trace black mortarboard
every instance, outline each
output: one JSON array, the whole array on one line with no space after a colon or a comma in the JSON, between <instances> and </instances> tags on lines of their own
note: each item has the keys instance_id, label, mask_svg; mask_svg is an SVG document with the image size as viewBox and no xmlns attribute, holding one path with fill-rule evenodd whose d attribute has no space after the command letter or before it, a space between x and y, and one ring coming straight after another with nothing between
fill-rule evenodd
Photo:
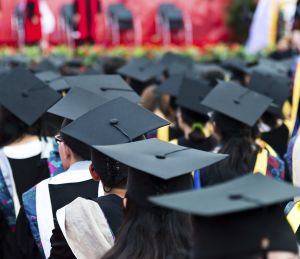
<instances>
[{"instance_id":1,"label":"black mortarboard","mask_svg":"<svg viewBox=\"0 0 300 259\"><path fill-rule=\"evenodd\" d=\"M190 172L210 165L223 159L227 156L184 147L172 144L156 139L149 139L125 144L105 146L93 146L93 148L113 159L132 168L129 173L128 182L128 194L130 198L137 199L137 202L147 203L147 197L157 194L158 191L172 192L184 189L191 189L191 177Z\"/></svg>"},{"instance_id":2,"label":"black mortarboard","mask_svg":"<svg viewBox=\"0 0 300 259\"><path fill-rule=\"evenodd\" d=\"M163 82L158 86L157 91L158 93L165 94L169 95L173 97L177 97L179 92L180 87L182 84L182 80L183 82L184 75L171 75L170 77Z\"/></svg>"},{"instance_id":3,"label":"black mortarboard","mask_svg":"<svg viewBox=\"0 0 300 259\"><path fill-rule=\"evenodd\" d=\"M233 72L233 73L237 73L246 75L251 73L252 72L248 69L248 65L246 61L242 59L238 58L234 58L236 59L231 59L225 60L221 62L221 66Z\"/></svg>"},{"instance_id":4,"label":"black mortarboard","mask_svg":"<svg viewBox=\"0 0 300 259\"><path fill-rule=\"evenodd\" d=\"M157 80L162 74L165 68L162 64L158 64L151 61L146 58L142 57L142 58L133 59L119 69L118 68L118 73L123 76L125 76L142 83L147 83L156 82Z\"/></svg>"},{"instance_id":5,"label":"black mortarboard","mask_svg":"<svg viewBox=\"0 0 300 259\"><path fill-rule=\"evenodd\" d=\"M64 57L52 56L53 57L49 57L45 58L34 67L34 71L37 72L50 71L57 72L60 68L60 67L64 65L65 61L65 59Z\"/></svg>"},{"instance_id":6,"label":"black mortarboard","mask_svg":"<svg viewBox=\"0 0 300 259\"><path fill-rule=\"evenodd\" d=\"M273 100L273 104L268 109L268 111L278 116L282 116L282 107L285 101L288 99L290 91L289 84L289 78L286 76L280 74L276 74L272 72L264 70L254 70L252 74L250 82L248 86L251 90L255 91L269 97Z\"/></svg>"},{"instance_id":7,"label":"black mortarboard","mask_svg":"<svg viewBox=\"0 0 300 259\"><path fill-rule=\"evenodd\" d=\"M272 179L261 175L252 173L228 182L204 189L200 191L187 191L170 194L159 197L153 197L149 200L156 204L165 207L194 215L194 220L193 220L195 232L194 237L193 259L200 258L231 258L231 255L238 259L237 255L254 254L270 251L288 251L296 253L298 249L295 236L286 220L281 203L290 199L300 194L300 189L289 184ZM215 250L216 243L221 245Z\"/></svg>"},{"instance_id":8,"label":"black mortarboard","mask_svg":"<svg viewBox=\"0 0 300 259\"><path fill-rule=\"evenodd\" d=\"M138 103L140 98L128 84L118 75L87 75L83 76L79 76L65 77L64 79L69 87L79 87L92 92L99 95L103 96L108 99L114 99L118 97L123 97L133 102Z\"/></svg>"},{"instance_id":9,"label":"black mortarboard","mask_svg":"<svg viewBox=\"0 0 300 259\"><path fill-rule=\"evenodd\" d=\"M185 108L198 113L206 114L211 110L207 108L207 106L203 106L201 103L203 100L208 94L212 89L207 81L198 79L186 78L184 78L180 88L177 100L177 104L181 107Z\"/></svg>"},{"instance_id":10,"label":"black mortarboard","mask_svg":"<svg viewBox=\"0 0 300 259\"><path fill-rule=\"evenodd\" d=\"M49 83L50 88L52 88L54 90L59 92L60 91L66 91L70 89L72 87L66 82L65 78L61 77L62 78L56 79L54 80Z\"/></svg>"},{"instance_id":11,"label":"black mortarboard","mask_svg":"<svg viewBox=\"0 0 300 259\"><path fill-rule=\"evenodd\" d=\"M84 58L79 57L75 57L77 58L74 58L70 60L69 59L66 63L65 62L66 66L75 67L81 67L84 63Z\"/></svg>"},{"instance_id":12,"label":"black mortarboard","mask_svg":"<svg viewBox=\"0 0 300 259\"><path fill-rule=\"evenodd\" d=\"M202 104L210 108L215 111L219 112L239 121L247 125L252 127L261 116L265 112L272 102L272 99L258 93L245 88L236 83L232 82L228 82L220 81L218 85L210 92L202 102Z\"/></svg>"},{"instance_id":13,"label":"black mortarboard","mask_svg":"<svg viewBox=\"0 0 300 259\"><path fill-rule=\"evenodd\" d=\"M111 101L107 102L82 116L61 130L63 133L77 139L86 144L90 145L110 145L124 143L131 141L144 134L153 130L169 124L168 122L136 104L131 102L124 98L120 97Z\"/></svg>"},{"instance_id":14,"label":"black mortarboard","mask_svg":"<svg viewBox=\"0 0 300 259\"><path fill-rule=\"evenodd\" d=\"M61 76L60 74L50 70L46 71L45 71L37 73L35 75L37 78L47 84L51 83L51 82L56 80L62 77Z\"/></svg>"},{"instance_id":15,"label":"black mortarboard","mask_svg":"<svg viewBox=\"0 0 300 259\"><path fill-rule=\"evenodd\" d=\"M80 88L72 88L65 97L64 97L48 110L48 112L68 119L74 120L80 117L89 111L104 103L109 100L104 97L93 94L93 93Z\"/></svg>"},{"instance_id":16,"label":"black mortarboard","mask_svg":"<svg viewBox=\"0 0 300 259\"><path fill-rule=\"evenodd\" d=\"M9 56L7 60L8 64L9 64L14 67L14 66L18 66L27 67L29 65L30 61L30 60L27 56L21 55L16 55L12 56Z\"/></svg>"},{"instance_id":17,"label":"black mortarboard","mask_svg":"<svg viewBox=\"0 0 300 259\"><path fill-rule=\"evenodd\" d=\"M6 76L0 79L0 104L4 106L8 110L25 123L30 126L38 119L54 104L60 99L60 95L58 94L41 81L34 76L31 72L23 68L20 67L13 70Z\"/></svg>"},{"instance_id":18,"label":"black mortarboard","mask_svg":"<svg viewBox=\"0 0 300 259\"><path fill-rule=\"evenodd\" d=\"M164 56L160 59L160 63L164 65L169 75L181 74L185 74L191 71L193 67L194 63L192 59L188 58L178 54L170 52L165 53L167 54L162 55Z\"/></svg>"},{"instance_id":19,"label":"black mortarboard","mask_svg":"<svg viewBox=\"0 0 300 259\"><path fill-rule=\"evenodd\" d=\"M276 60L268 59L264 58L266 59L260 59L260 60L257 66L253 67L252 71L254 69L258 70L259 69L268 70L268 71L276 74L280 74L286 76L288 76L289 71L291 68L288 64L290 63L280 62Z\"/></svg>"}]
</instances>

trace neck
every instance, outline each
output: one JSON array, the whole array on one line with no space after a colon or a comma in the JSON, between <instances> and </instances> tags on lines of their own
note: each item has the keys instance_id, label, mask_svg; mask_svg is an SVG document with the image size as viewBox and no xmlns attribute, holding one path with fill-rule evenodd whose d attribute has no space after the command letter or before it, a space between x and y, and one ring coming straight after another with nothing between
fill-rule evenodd
<instances>
[{"instance_id":1,"label":"neck","mask_svg":"<svg viewBox=\"0 0 300 259\"><path fill-rule=\"evenodd\" d=\"M127 191L126 189L116 188L112 188L110 192L105 192L104 196L105 195L107 195L114 194L122 198L124 198Z\"/></svg>"},{"instance_id":2,"label":"neck","mask_svg":"<svg viewBox=\"0 0 300 259\"><path fill-rule=\"evenodd\" d=\"M186 124L183 124L182 126L182 130L183 130L185 138L188 139L191 132L192 132L192 128Z\"/></svg>"}]
</instances>

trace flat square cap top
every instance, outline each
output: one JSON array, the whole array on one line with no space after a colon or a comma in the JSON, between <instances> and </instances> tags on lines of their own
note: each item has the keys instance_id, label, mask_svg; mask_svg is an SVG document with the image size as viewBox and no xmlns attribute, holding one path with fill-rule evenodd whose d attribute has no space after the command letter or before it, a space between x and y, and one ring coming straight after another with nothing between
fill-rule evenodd
<instances>
[{"instance_id":1,"label":"flat square cap top","mask_svg":"<svg viewBox=\"0 0 300 259\"><path fill-rule=\"evenodd\" d=\"M109 100L104 97L93 94L93 93L80 88L72 88L65 97L64 97L48 110L49 113L57 115L68 119L75 120L96 107L103 104Z\"/></svg>"},{"instance_id":2,"label":"flat square cap top","mask_svg":"<svg viewBox=\"0 0 300 259\"><path fill-rule=\"evenodd\" d=\"M169 123L147 110L138 105L131 102L124 98L120 97L111 101L107 102L82 116L62 129L61 132L74 138L90 146L97 145L111 145L129 142L142 135L155 129L168 125Z\"/></svg>"},{"instance_id":3,"label":"flat square cap top","mask_svg":"<svg viewBox=\"0 0 300 259\"><path fill-rule=\"evenodd\" d=\"M191 191L179 192L175 194L166 195L159 197L153 197L149 200L156 204L165 207L194 215L210 217L235 213L274 205L292 199L296 196L300 196L300 188L297 188L289 184L258 174L249 173L248 175L236 179L225 183L202 189L201 191Z\"/></svg>"},{"instance_id":4,"label":"flat square cap top","mask_svg":"<svg viewBox=\"0 0 300 259\"><path fill-rule=\"evenodd\" d=\"M138 59L133 59L126 64L118 70L119 74L133 79L142 83L145 83L160 77L163 72L165 68L163 64L158 64L149 60L145 58L136 58Z\"/></svg>"},{"instance_id":5,"label":"flat square cap top","mask_svg":"<svg viewBox=\"0 0 300 259\"><path fill-rule=\"evenodd\" d=\"M156 92L169 95L173 97L178 97L180 87L181 87L184 76L182 75L173 75L159 85Z\"/></svg>"},{"instance_id":6,"label":"flat square cap top","mask_svg":"<svg viewBox=\"0 0 300 259\"><path fill-rule=\"evenodd\" d=\"M61 78L61 75L60 74L50 70L51 71L45 71L37 73L35 75L37 78L47 84L51 82L60 78Z\"/></svg>"},{"instance_id":7,"label":"flat square cap top","mask_svg":"<svg viewBox=\"0 0 300 259\"><path fill-rule=\"evenodd\" d=\"M204 80L189 78L187 78L187 77L183 79L179 92L178 96L177 103L179 106L190 110L199 113L207 114L210 110L207 106L203 106L201 103L204 99L209 93L212 89L210 86L208 81Z\"/></svg>"},{"instance_id":8,"label":"flat square cap top","mask_svg":"<svg viewBox=\"0 0 300 259\"><path fill-rule=\"evenodd\" d=\"M234 82L230 82L220 81L216 87L210 92L202 102L202 104L213 110L221 113L239 121L251 127L252 127L272 103L272 99L258 93L245 88Z\"/></svg>"},{"instance_id":9,"label":"flat square cap top","mask_svg":"<svg viewBox=\"0 0 300 259\"><path fill-rule=\"evenodd\" d=\"M140 99L139 97L131 87L118 75L83 75L81 76L77 76L65 77L64 79L70 87L79 87L111 100L119 97L123 97L135 103L138 103Z\"/></svg>"},{"instance_id":10,"label":"flat square cap top","mask_svg":"<svg viewBox=\"0 0 300 259\"><path fill-rule=\"evenodd\" d=\"M61 96L37 78L29 71L24 68L18 67L18 68L11 70L8 75L0 79L0 104L4 106L8 110L25 123L30 126L35 122L54 104L61 98Z\"/></svg>"},{"instance_id":11,"label":"flat square cap top","mask_svg":"<svg viewBox=\"0 0 300 259\"><path fill-rule=\"evenodd\" d=\"M155 139L144 140L123 144L107 146L92 146L97 150L109 157L133 168L156 177L166 180L180 176L201 168L203 168L219 161L227 157L227 155L222 155L179 146Z\"/></svg>"},{"instance_id":12,"label":"flat square cap top","mask_svg":"<svg viewBox=\"0 0 300 259\"><path fill-rule=\"evenodd\" d=\"M250 83L249 83L248 87L252 90L269 97L273 100L273 104L269 107L268 111L272 113L280 115L282 112L282 106L284 102L288 99L290 91L289 84L289 78L286 76L280 74L276 74L272 72L269 72L265 70L254 70L252 74Z\"/></svg>"}]
</instances>

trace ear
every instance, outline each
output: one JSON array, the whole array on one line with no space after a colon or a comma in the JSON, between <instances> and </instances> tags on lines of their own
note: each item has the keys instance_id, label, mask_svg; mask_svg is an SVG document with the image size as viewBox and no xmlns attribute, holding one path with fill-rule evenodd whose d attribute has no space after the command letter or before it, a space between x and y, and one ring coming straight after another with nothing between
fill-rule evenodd
<instances>
[{"instance_id":1,"label":"ear","mask_svg":"<svg viewBox=\"0 0 300 259\"><path fill-rule=\"evenodd\" d=\"M123 207L126 208L127 208L127 202L128 202L127 198L123 198Z\"/></svg>"},{"instance_id":2,"label":"ear","mask_svg":"<svg viewBox=\"0 0 300 259\"><path fill-rule=\"evenodd\" d=\"M99 175L97 173L95 169L93 164L91 163L89 167L89 169L91 176L93 179L93 180L98 181L102 180L101 179Z\"/></svg>"}]
</instances>

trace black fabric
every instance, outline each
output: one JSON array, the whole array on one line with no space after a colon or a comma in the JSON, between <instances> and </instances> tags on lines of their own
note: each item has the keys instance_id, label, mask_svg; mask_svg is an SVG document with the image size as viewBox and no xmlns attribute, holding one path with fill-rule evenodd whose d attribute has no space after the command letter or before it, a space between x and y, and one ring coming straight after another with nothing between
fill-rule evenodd
<instances>
[{"instance_id":1,"label":"black fabric","mask_svg":"<svg viewBox=\"0 0 300 259\"><path fill-rule=\"evenodd\" d=\"M35 14L34 12L35 8L35 4L33 3L27 3L26 7L27 17L29 19L31 19Z\"/></svg>"},{"instance_id":2,"label":"black fabric","mask_svg":"<svg viewBox=\"0 0 300 259\"><path fill-rule=\"evenodd\" d=\"M174 126L170 126L169 129L169 139L171 140L175 139L179 139L179 138L183 137L184 134L183 133L179 128L180 127Z\"/></svg>"},{"instance_id":3,"label":"black fabric","mask_svg":"<svg viewBox=\"0 0 300 259\"><path fill-rule=\"evenodd\" d=\"M123 209L122 199L115 195L108 195L93 199L93 201L97 202L104 214L113 233L116 234L118 230L121 225L121 223L123 216ZM49 259L76 259L70 248L67 243L59 226L55 219L54 224L55 227L52 232L52 236L50 240L52 249L51 248L51 253Z\"/></svg>"},{"instance_id":4,"label":"black fabric","mask_svg":"<svg viewBox=\"0 0 300 259\"><path fill-rule=\"evenodd\" d=\"M54 218L56 218L56 211L61 208L70 203L78 197L86 198L91 197L97 197L98 195L98 189L99 183L91 179L86 181L73 183L59 184L57 185L49 184L49 190L52 207L52 210Z\"/></svg>"},{"instance_id":5,"label":"black fabric","mask_svg":"<svg viewBox=\"0 0 300 259\"><path fill-rule=\"evenodd\" d=\"M21 204L22 204L22 194L43 180L48 178L50 174L48 167L47 160L45 159L41 159L41 154L25 159L16 159L8 158L12 171L16 187L18 197Z\"/></svg>"},{"instance_id":6,"label":"black fabric","mask_svg":"<svg viewBox=\"0 0 300 259\"><path fill-rule=\"evenodd\" d=\"M202 169L201 170L201 186L204 187L210 186L227 181L231 180L232 179L228 177L228 178L223 176L221 170L224 167L221 165L227 161L224 160L216 164L214 164L206 168ZM252 172L253 171L255 166L257 155L255 154L254 153L251 159L250 167L252 168ZM237 172L236 173L231 175L236 175L236 177L242 176L243 175ZM247 172L244 173L247 174Z\"/></svg>"},{"instance_id":7,"label":"black fabric","mask_svg":"<svg viewBox=\"0 0 300 259\"><path fill-rule=\"evenodd\" d=\"M286 155L289 138L289 131L286 125L284 124L283 123L280 127L273 129L270 132L262 133L262 137L261 138L271 146L277 153L280 157L280 158L284 158L285 153Z\"/></svg>"},{"instance_id":8,"label":"black fabric","mask_svg":"<svg viewBox=\"0 0 300 259\"><path fill-rule=\"evenodd\" d=\"M96 202L97 202L100 207L101 208L114 235L116 237L118 233L118 231L121 225L123 216L123 200L119 196L112 194L113 195L108 195L100 197L92 200Z\"/></svg>"},{"instance_id":9,"label":"black fabric","mask_svg":"<svg viewBox=\"0 0 300 259\"><path fill-rule=\"evenodd\" d=\"M20 210L17 218L16 229L16 242L14 248L15 254L16 252L14 259L28 259L26 258L35 259L40 259L44 258L42 257L33 237L32 234L29 223L26 216L23 206L22 206Z\"/></svg>"},{"instance_id":10,"label":"black fabric","mask_svg":"<svg viewBox=\"0 0 300 259\"><path fill-rule=\"evenodd\" d=\"M207 151L212 151L216 145L216 141L213 137L205 138L200 142L198 143L194 143L190 140L185 138L186 137L182 137L178 139L178 145L187 147L200 150Z\"/></svg>"}]
</instances>

